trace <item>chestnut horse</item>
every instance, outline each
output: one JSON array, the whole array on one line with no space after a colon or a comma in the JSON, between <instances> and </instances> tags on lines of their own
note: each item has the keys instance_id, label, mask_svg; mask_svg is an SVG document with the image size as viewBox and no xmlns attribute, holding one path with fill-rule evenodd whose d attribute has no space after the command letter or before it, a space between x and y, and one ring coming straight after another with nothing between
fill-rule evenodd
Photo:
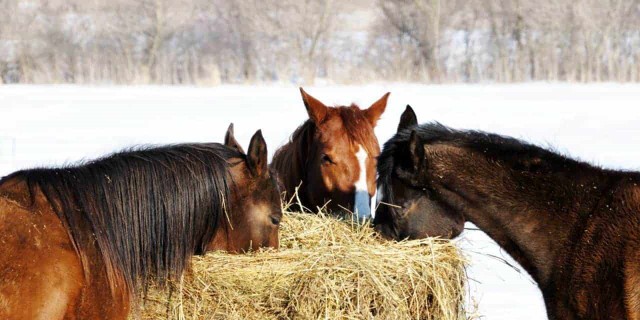
<instances>
[{"instance_id":1,"label":"chestnut horse","mask_svg":"<svg viewBox=\"0 0 640 320\"><path fill-rule=\"evenodd\" d=\"M385 144L379 160L379 185L382 190L382 200L374 221L377 230L388 237L399 239L415 239L430 236L454 237L461 234L465 220L473 222L493 239L529 272L542 291L549 319L640 319L640 173L608 170L596 167L512 138L482 132L453 130L436 123L415 126L415 119L402 124L398 133Z\"/></svg>"},{"instance_id":2,"label":"chestnut horse","mask_svg":"<svg viewBox=\"0 0 640 320\"><path fill-rule=\"evenodd\" d=\"M271 166L279 175L288 197L292 197L299 186L298 196L303 207L295 210L309 209L314 210L325 206L332 211L339 211L345 209L357 214L360 219L371 218L370 201L375 192L376 158L381 151L373 129L386 107L389 92L364 111L356 105L346 106L328 107L300 88L303 102L309 117L293 134L289 142L275 152Z\"/></svg>"},{"instance_id":3,"label":"chestnut horse","mask_svg":"<svg viewBox=\"0 0 640 320\"><path fill-rule=\"evenodd\" d=\"M125 319L143 284L152 279L161 283L179 277L188 266L192 255L219 249L240 252L264 246L278 247L278 224L281 218L280 195L267 167L267 149L260 130L253 137L247 155L220 144L185 144L127 151L81 165L71 167L19 171L0 180L0 315L0 319Z\"/></svg>"}]
</instances>

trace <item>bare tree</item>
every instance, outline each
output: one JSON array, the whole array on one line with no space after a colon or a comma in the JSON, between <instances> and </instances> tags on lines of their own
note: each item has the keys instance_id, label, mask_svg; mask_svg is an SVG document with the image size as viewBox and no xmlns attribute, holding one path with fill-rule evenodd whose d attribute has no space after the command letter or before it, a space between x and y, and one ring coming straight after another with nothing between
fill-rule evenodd
<instances>
[{"instance_id":1,"label":"bare tree","mask_svg":"<svg viewBox=\"0 0 640 320\"><path fill-rule=\"evenodd\" d=\"M331 0L75 0L46 0L36 1L0 0L0 81L6 83L118 83L205 84L286 81L312 84L317 78L328 78L338 82L381 80L442 82L515 81L640 81L640 0L385 0L361 0L346 2ZM358 19L367 20L366 27L355 31L349 27Z\"/></svg>"}]
</instances>

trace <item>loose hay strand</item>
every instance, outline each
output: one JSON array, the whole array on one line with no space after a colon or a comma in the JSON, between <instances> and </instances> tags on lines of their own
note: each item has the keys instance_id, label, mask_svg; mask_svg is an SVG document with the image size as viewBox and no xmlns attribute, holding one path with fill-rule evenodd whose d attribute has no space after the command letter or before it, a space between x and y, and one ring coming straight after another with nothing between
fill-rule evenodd
<instances>
[{"instance_id":1,"label":"loose hay strand","mask_svg":"<svg viewBox=\"0 0 640 320\"><path fill-rule=\"evenodd\" d=\"M392 242L381 240L370 226L363 226L348 220L341 220L322 215L287 213L281 224L280 249L260 251L242 255L213 252L201 257L194 258L192 268L181 283L172 284L174 299L169 299L168 290L150 289L141 312L143 319L167 319L167 309L171 310L168 318L201 319L448 319L465 319L465 259L454 244L449 241L432 238L413 241Z\"/></svg>"}]
</instances>

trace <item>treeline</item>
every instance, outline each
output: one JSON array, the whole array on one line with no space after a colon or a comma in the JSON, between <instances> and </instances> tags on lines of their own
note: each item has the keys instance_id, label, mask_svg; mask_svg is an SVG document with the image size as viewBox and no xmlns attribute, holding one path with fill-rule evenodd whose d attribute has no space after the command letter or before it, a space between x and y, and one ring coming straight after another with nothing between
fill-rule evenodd
<instances>
[{"instance_id":1,"label":"treeline","mask_svg":"<svg viewBox=\"0 0 640 320\"><path fill-rule=\"evenodd\" d=\"M574 81L640 81L640 0L383 0L377 1L299 0L33 0L0 0L0 81L4 83L53 83L184 84L209 85L225 83L280 82L311 83L320 78L340 83L355 83L371 81L465 82Z\"/></svg>"}]
</instances>

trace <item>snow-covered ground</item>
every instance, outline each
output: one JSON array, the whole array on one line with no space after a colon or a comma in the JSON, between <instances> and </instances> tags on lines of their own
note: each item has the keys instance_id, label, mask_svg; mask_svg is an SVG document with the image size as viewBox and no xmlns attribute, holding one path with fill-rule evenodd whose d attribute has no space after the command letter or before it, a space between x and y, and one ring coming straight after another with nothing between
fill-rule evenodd
<instances>
[{"instance_id":1,"label":"snow-covered ground","mask_svg":"<svg viewBox=\"0 0 640 320\"><path fill-rule=\"evenodd\" d=\"M22 168L65 163L95 157L135 144L211 141L221 141L229 122L234 122L238 140L246 146L252 134L262 128L271 154L306 117L298 89L292 86L225 86L210 88L168 87L0 86L0 177ZM606 167L640 170L640 94L640 85L600 84L589 85L535 84L518 85L441 85L385 84L364 86L316 87L306 88L308 92L328 104L346 104L355 102L366 108L388 90L392 92L387 109L376 130L380 141L384 142L394 133L400 115L407 103L413 106L421 122L438 121L451 127L480 129L518 137ZM471 297L479 303L479 313L490 319L546 319L541 295L529 277L488 256L493 255L511 260L482 232L468 230L459 241L472 260L469 272Z\"/></svg>"}]
</instances>

